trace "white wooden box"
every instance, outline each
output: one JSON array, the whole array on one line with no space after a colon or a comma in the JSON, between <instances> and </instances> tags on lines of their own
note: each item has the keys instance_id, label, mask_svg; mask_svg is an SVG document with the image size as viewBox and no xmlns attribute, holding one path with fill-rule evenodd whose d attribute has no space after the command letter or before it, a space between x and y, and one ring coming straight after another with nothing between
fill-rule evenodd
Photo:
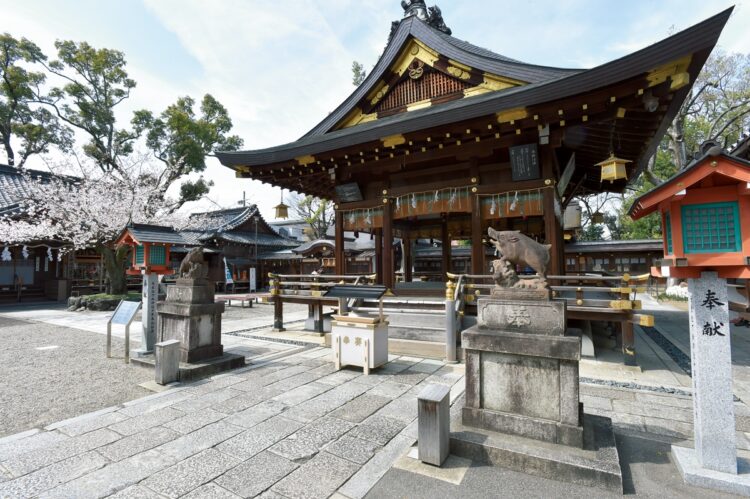
<instances>
[{"instance_id":1,"label":"white wooden box","mask_svg":"<svg viewBox=\"0 0 750 499\"><path fill-rule=\"evenodd\" d=\"M334 353L334 360L337 370L346 365L363 366L365 374L369 374L369 370L387 363L388 359L388 321L383 321L372 323L366 323L347 321L342 317L332 322L331 343Z\"/></svg>"}]
</instances>

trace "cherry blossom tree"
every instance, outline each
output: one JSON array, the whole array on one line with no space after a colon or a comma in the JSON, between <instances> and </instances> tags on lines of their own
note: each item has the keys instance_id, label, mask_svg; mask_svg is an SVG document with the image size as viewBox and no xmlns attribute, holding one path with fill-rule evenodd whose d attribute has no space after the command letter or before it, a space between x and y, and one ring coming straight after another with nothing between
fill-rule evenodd
<instances>
[{"instance_id":1,"label":"cherry blossom tree","mask_svg":"<svg viewBox=\"0 0 750 499\"><path fill-rule=\"evenodd\" d=\"M5 244L18 244L35 240L54 239L64 242L68 250L94 248L103 255L109 278L108 293L123 294L127 292L124 270L128 247L115 248L113 241L129 223L147 223L171 226L179 229L201 223L194 218L182 217L173 212L179 201L167 195L153 196L159 189L158 181L162 172L149 161L147 156L133 155L121 161L119 170L103 171L92 161L84 161L74 166L68 162L49 166L56 176L39 177L28 171L24 172L28 195L19 202L22 213L0 220L0 240Z\"/></svg>"}]
</instances>

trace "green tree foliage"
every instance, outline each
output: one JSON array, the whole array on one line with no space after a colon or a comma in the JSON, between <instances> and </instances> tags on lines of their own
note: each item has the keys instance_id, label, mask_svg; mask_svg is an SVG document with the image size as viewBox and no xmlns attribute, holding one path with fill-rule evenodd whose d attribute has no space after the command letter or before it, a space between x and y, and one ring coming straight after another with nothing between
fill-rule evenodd
<instances>
[{"instance_id":1,"label":"green tree foliage","mask_svg":"<svg viewBox=\"0 0 750 499\"><path fill-rule=\"evenodd\" d=\"M61 125L56 117L46 109L40 108L35 103L39 86L44 83L46 76L43 72L29 70L28 67L45 60L45 56L37 45L25 38L17 39L6 33L0 35L0 137L8 165L22 168L28 158L32 155L48 152L50 146L55 145L66 151L72 145L72 134L69 129ZM21 148L15 152L12 142L13 137L20 141Z\"/></svg>"},{"instance_id":2,"label":"green tree foliage","mask_svg":"<svg viewBox=\"0 0 750 499\"><path fill-rule=\"evenodd\" d=\"M190 97L182 97L156 117L150 111L142 110L136 112L132 121L134 128L138 133L145 132L146 145L156 158L163 163L164 171L158 182L158 191L161 196L174 182L191 173L204 171L206 167L206 158L216 149L227 151L239 149L243 143L242 139L235 135L227 135L232 127L232 122L225 107L210 95L206 93L200 105L199 114L195 112L195 100ZM186 180L181 184L179 204L199 199L208 192L211 185L201 178L197 181Z\"/></svg>"},{"instance_id":3,"label":"green tree foliage","mask_svg":"<svg viewBox=\"0 0 750 499\"><path fill-rule=\"evenodd\" d=\"M306 222L309 227L308 233L311 240L322 239L326 237L328 230L334 222L335 216L333 205L330 201L307 195L307 196L299 195L292 199L291 207L296 217Z\"/></svg>"},{"instance_id":4,"label":"green tree foliage","mask_svg":"<svg viewBox=\"0 0 750 499\"><path fill-rule=\"evenodd\" d=\"M357 87L364 81L367 76L367 72L364 68L364 65L356 61L352 61L352 82L355 87Z\"/></svg>"},{"instance_id":5,"label":"green tree foliage","mask_svg":"<svg viewBox=\"0 0 750 499\"><path fill-rule=\"evenodd\" d=\"M88 135L89 140L83 147L83 151L97 163L104 172L120 169L119 161L133 152L134 143L139 136L137 131L117 127L115 111L130 95L131 90L136 87L136 82L127 76L125 55L120 51L108 49L97 49L85 42L58 41L54 43L57 50L58 59L46 64L48 71L65 82L62 86L53 88L47 97L40 97L41 101L49 105L61 120Z\"/></svg>"}]
</instances>

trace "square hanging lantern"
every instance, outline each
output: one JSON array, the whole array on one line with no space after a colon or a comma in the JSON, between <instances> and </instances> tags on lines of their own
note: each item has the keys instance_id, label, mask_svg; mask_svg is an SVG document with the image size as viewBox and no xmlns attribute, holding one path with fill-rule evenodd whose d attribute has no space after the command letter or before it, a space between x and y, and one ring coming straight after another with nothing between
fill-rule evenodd
<instances>
[{"instance_id":1,"label":"square hanging lantern","mask_svg":"<svg viewBox=\"0 0 750 499\"><path fill-rule=\"evenodd\" d=\"M629 212L632 219L636 220L652 213L659 213L661 220L665 259L657 261L651 271L652 275L660 277L697 278L704 271L716 271L721 278L750 278L750 162L721 152L713 154L706 154L673 177L635 200Z\"/></svg>"},{"instance_id":2,"label":"square hanging lantern","mask_svg":"<svg viewBox=\"0 0 750 499\"><path fill-rule=\"evenodd\" d=\"M610 157L595 165L601 167L601 182L608 181L611 183L616 180L623 179L627 179L626 164L632 161L616 157L613 153Z\"/></svg>"},{"instance_id":3,"label":"square hanging lantern","mask_svg":"<svg viewBox=\"0 0 750 499\"><path fill-rule=\"evenodd\" d=\"M176 244L183 245L188 243L171 227L142 224L132 224L125 228L116 241L116 246L126 245L131 247L131 263L126 272L131 275L150 274L171 274L170 254L171 247Z\"/></svg>"},{"instance_id":4,"label":"square hanging lantern","mask_svg":"<svg viewBox=\"0 0 750 499\"><path fill-rule=\"evenodd\" d=\"M591 219L592 223L595 224L600 224L604 223L604 214L600 212L596 211L598 212L593 213Z\"/></svg>"},{"instance_id":5,"label":"square hanging lantern","mask_svg":"<svg viewBox=\"0 0 750 499\"><path fill-rule=\"evenodd\" d=\"M278 219L287 219L288 217L288 208L290 207L282 202L274 207L275 211L275 218Z\"/></svg>"}]
</instances>

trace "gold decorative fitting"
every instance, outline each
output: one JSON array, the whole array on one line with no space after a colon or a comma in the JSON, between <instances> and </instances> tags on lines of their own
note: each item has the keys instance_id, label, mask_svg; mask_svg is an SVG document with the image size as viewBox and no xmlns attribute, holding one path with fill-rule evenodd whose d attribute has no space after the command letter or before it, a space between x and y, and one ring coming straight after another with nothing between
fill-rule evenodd
<instances>
[{"instance_id":1,"label":"gold decorative fitting","mask_svg":"<svg viewBox=\"0 0 750 499\"><path fill-rule=\"evenodd\" d=\"M520 135L521 134L521 130L520 129L516 129L516 135Z\"/></svg>"},{"instance_id":2,"label":"gold decorative fitting","mask_svg":"<svg viewBox=\"0 0 750 499\"><path fill-rule=\"evenodd\" d=\"M383 195L387 195L388 192L387 189L383 189L382 193Z\"/></svg>"},{"instance_id":3,"label":"gold decorative fitting","mask_svg":"<svg viewBox=\"0 0 750 499\"><path fill-rule=\"evenodd\" d=\"M718 166L718 162L716 160L712 160L710 164L713 168L714 167Z\"/></svg>"},{"instance_id":4,"label":"gold decorative fitting","mask_svg":"<svg viewBox=\"0 0 750 499\"><path fill-rule=\"evenodd\" d=\"M582 106L582 110L586 110L588 109L588 105L587 104L583 104Z\"/></svg>"},{"instance_id":5,"label":"gold decorative fitting","mask_svg":"<svg viewBox=\"0 0 750 499\"><path fill-rule=\"evenodd\" d=\"M559 123L561 127L564 127L565 125L565 120L560 120L560 123Z\"/></svg>"},{"instance_id":6,"label":"gold decorative fitting","mask_svg":"<svg viewBox=\"0 0 750 499\"><path fill-rule=\"evenodd\" d=\"M552 180L550 179L545 179L544 183L546 184L544 185L550 185L552 184Z\"/></svg>"},{"instance_id":7,"label":"gold decorative fitting","mask_svg":"<svg viewBox=\"0 0 750 499\"><path fill-rule=\"evenodd\" d=\"M610 98L610 102L613 103L616 101L616 97L615 96L611 96Z\"/></svg>"},{"instance_id":8,"label":"gold decorative fitting","mask_svg":"<svg viewBox=\"0 0 750 499\"><path fill-rule=\"evenodd\" d=\"M472 187L471 191L474 193L478 192L477 191L477 187Z\"/></svg>"},{"instance_id":9,"label":"gold decorative fitting","mask_svg":"<svg viewBox=\"0 0 750 499\"><path fill-rule=\"evenodd\" d=\"M383 203L386 204L388 203L388 199L387 198L383 198Z\"/></svg>"},{"instance_id":10,"label":"gold decorative fitting","mask_svg":"<svg viewBox=\"0 0 750 499\"><path fill-rule=\"evenodd\" d=\"M576 299L576 304L579 306L583 305L583 300L579 299L577 301Z\"/></svg>"},{"instance_id":11,"label":"gold decorative fitting","mask_svg":"<svg viewBox=\"0 0 750 499\"><path fill-rule=\"evenodd\" d=\"M471 181L472 183L476 183L477 182L477 178L475 177L471 177Z\"/></svg>"},{"instance_id":12,"label":"gold decorative fitting","mask_svg":"<svg viewBox=\"0 0 750 499\"><path fill-rule=\"evenodd\" d=\"M626 114L626 109L622 107L618 107L617 112L617 118L624 118Z\"/></svg>"}]
</instances>

